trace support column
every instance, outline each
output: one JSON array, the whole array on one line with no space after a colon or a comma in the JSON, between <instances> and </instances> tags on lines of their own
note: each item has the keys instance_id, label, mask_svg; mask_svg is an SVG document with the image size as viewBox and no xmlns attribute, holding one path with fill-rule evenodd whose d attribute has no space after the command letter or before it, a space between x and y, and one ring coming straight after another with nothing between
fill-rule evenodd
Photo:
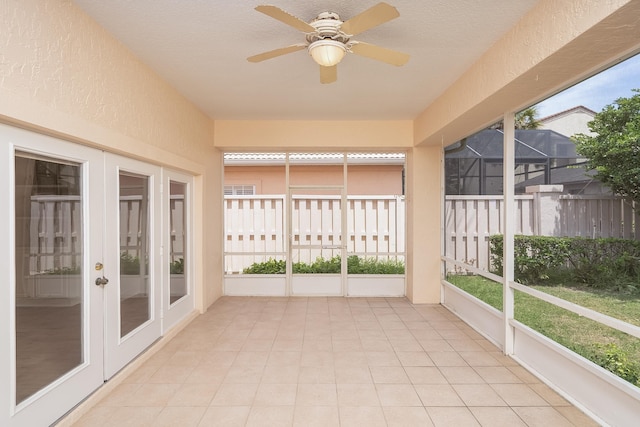
<instances>
[{"instance_id":1,"label":"support column","mask_svg":"<svg viewBox=\"0 0 640 427\"><path fill-rule=\"evenodd\" d=\"M514 279L514 250L515 218L514 177L515 165L515 114L511 112L504 115L503 120L504 136L503 143L503 196L504 200L503 221L504 230L503 237L503 306L504 354L513 354L514 342L514 331L510 323L514 316L514 290L509 286Z\"/></svg>"},{"instance_id":2,"label":"support column","mask_svg":"<svg viewBox=\"0 0 640 427\"><path fill-rule=\"evenodd\" d=\"M426 146L424 147L414 147L407 155L406 191L407 239L407 258L406 263L407 297L414 303L440 303L440 270L441 242L443 238L441 231L441 217L443 209L441 193L442 148L438 146Z\"/></svg>"}]
</instances>

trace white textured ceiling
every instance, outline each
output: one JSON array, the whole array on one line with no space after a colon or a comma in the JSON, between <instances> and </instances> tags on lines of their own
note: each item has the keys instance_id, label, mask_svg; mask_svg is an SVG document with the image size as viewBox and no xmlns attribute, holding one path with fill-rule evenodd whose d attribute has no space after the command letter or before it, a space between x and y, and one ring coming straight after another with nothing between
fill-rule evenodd
<instances>
[{"instance_id":1,"label":"white textured ceiling","mask_svg":"<svg viewBox=\"0 0 640 427\"><path fill-rule=\"evenodd\" d=\"M277 0L267 1L243 0L73 0L85 11L130 49L133 53L214 119L243 119L380 120L413 119L453 82L535 4L537 0L387 0L400 12L400 17L358 35L355 39L408 53L412 57L404 67L398 67L350 54L338 65L338 82L331 84L320 84L318 67L304 50L258 63L248 63L246 57L304 41L304 34L253 9L259 4L272 4L308 22L324 11L336 11L344 21L376 4L377 0Z\"/></svg>"}]
</instances>

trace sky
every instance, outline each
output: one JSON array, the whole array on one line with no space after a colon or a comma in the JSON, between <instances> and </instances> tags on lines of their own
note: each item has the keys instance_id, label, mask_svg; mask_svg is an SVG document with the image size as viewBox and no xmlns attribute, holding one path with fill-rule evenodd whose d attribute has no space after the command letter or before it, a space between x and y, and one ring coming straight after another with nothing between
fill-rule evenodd
<instances>
[{"instance_id":1,"label":"sky","mask_svg":"<svg viewBox=\"0 0 640 427\"><path fill-rule=\"evenodd\" d=\"M538 117L542 118L580 105L584 106L596 112L600 112L605 106L611 104L620 97L629 97L634 95L633 88L640 89L640 54L624 61L545 100L537 104Z\"/></svg>"}]
</instances>

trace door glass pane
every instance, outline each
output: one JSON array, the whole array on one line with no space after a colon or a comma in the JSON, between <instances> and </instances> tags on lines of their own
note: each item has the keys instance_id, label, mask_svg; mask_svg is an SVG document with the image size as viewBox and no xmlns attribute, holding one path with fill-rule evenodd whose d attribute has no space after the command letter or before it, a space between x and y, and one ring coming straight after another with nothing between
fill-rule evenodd
<instances>
[{"instance_id":1,"label":"door glass pane","mask_svg":"<svg viewBox=\"0 0 640 427\"><path fill-rule=\"evenodd\" d=\"M119 178L120 210L120 330L121 338L150 319L149 279L148 275L149 249L149 181L148 177L120 171Z\"/></svg>"},{"instance_id":2,"label":"door glass pane","mask_svg":"<svg viewBox=\"0 0 640 427\"><path fill-rule=\"evenodd\" d=\"M15 159L15 238L16 278L15 282L16 374L16 404L25 399L82 363L84 359L82 340L83 331L82 302L83 219L82 214L82 170L79 164L64 163L53 159L18 152Z\"/></svg>"},{"instance_id":3,"label":"door glass pane","mask_svg":"<svg viewBox=\"0 0 640 427\"><path fill-rule=\"evenodd\" d=\"M170 303L172 304L187 294L184 268L186 260L186 229L187 225L186 220L186 184L178 182L170 181L170 231L169 251L170 261Z\"/></svg>"}]
</instances>

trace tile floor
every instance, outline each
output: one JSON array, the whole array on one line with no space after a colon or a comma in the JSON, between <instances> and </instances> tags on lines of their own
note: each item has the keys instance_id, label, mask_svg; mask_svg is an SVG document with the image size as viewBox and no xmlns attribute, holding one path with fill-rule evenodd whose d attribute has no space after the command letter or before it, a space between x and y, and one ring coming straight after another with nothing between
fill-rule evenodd
<instances>
[{"instance_id":1,"label":"tile floor","mask_svg":"<svg viewBox=\"0 0 640 427\"><path fill-rule=\"evenodd\" d=\"M386 426L545 426L591 426L595 423L444 308L437 305L413 305L403 298L291 298L223 297L137 370L77 422L75 426Z\"/></svg>"}]
</instances>

